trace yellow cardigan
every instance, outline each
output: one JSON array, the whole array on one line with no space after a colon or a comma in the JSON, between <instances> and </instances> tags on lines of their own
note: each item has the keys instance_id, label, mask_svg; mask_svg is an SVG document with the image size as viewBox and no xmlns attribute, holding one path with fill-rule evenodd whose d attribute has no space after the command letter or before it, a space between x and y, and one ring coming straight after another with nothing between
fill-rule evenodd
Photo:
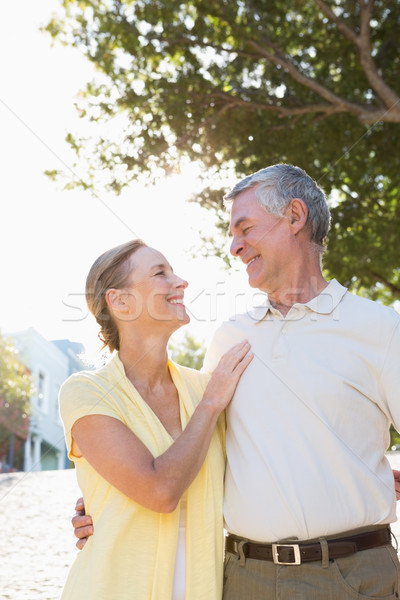
<instances>
[{"instance_id":1,"label":"yellow cardigan","mask_svg":"<svg viewBox=\"0 0 400 600\"><path fill-rule=\"evenodd\" d=\"M100 414L114 417L126 424L142 441L155 457L166 451L173 441L156 416L139 394L126 376L123 366L117 354L106 366L96 371L86 371L72 375L63 385L60 391L60 407L70 459L75 462L77 479L83 494L87 511L93 518L95 532L77 557L70 571L61 600L167 600L171 598L179 524L180 506L171 514L157 513L145 508L121 493L99 475L84 458L77 458L71 454L71 430L74 422L85 415ZM224 450L224 424L221 418L215 432L205 461L199 473L187 491L186 544L186 600L220 600L222 593L223 532L222 505L225 461ZM208 380L207 376L191 369L169 362L170 373L179 394L182 427L184 428L202 396Z\"/></svg>"}]
</instances>

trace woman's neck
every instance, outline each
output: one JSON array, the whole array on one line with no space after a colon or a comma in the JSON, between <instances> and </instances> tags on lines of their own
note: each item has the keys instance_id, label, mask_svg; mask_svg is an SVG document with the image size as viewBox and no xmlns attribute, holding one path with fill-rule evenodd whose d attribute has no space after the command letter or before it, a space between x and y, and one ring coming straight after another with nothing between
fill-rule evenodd
<instances>
[{"instance_id":1,"label":"woman's neck","mask_svg":"<svg viewBox=\"0 0 400 600\"><path fill-rule=\"evenodd\" d=\"M145 336L131 335L128 337L121 336L120 344L119 357L124 367L126 375L132 383L151 388L162 384L163 382L170 381L170 377L168 367L168 357L167 348L168 338L161 338L157 336Z\"/></svg>"}]
</instances>

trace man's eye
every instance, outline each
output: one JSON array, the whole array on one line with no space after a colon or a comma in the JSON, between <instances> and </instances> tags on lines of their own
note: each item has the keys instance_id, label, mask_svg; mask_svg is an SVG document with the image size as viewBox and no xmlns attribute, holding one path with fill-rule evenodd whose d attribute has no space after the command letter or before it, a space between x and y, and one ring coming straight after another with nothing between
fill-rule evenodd
<instances>
[{"instance_id":1,"label":"man's eye","mask_svg":"<svg viewBox=\"0 0 400 600\"><path fill-rule=\"evenodd\" d=\"M247 227L243 229L242 228L242 233L246 234L245 233L251 228L249 227Z\"/></svg>"},{"instance_id":2,"label":"man's eye","mask_svg":"<svg viewBox=\"0 0 400 600\"><path fill-rule=\"evenodd\" d=\"M163 270L158 272L154 275L156 276L161 275L165 275L165 270L164 272Z\"/></svg>"}]
</instances>

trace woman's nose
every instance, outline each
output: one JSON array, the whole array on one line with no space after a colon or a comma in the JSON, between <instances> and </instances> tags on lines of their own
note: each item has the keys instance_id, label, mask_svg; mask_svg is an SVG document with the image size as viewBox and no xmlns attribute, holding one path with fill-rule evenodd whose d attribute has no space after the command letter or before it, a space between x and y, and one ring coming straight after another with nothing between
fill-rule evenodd
<instances>
[{"instance_id":1,"label":"woman's nose","mask_svg":"<svg viewBox=\"0 0 400 600\"><path fill-rule=\"evenodd\" d=\"M185 280L177 276L177 280L176 281L175 286L178 287L185 289L188 287L188 282Z\"/></svg>"}]
</instances>

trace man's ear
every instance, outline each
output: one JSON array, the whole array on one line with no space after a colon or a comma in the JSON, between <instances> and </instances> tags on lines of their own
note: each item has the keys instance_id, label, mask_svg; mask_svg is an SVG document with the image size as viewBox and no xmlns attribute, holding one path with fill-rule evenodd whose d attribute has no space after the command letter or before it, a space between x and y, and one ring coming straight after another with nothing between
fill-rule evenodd
<instances>
[{"instance_id":1,"label":"man's ear","mask_svg":"<svg viewBox=\"0 0 400 600\"><path fill-rule=\"evenodd\" d=\"M285 212L285 216L288 218L291 229L294 235L298 233L303 230L306 224L308 216L308 209L304 201L298 198L292 199Z\"/></svg>"}]
</instances>

